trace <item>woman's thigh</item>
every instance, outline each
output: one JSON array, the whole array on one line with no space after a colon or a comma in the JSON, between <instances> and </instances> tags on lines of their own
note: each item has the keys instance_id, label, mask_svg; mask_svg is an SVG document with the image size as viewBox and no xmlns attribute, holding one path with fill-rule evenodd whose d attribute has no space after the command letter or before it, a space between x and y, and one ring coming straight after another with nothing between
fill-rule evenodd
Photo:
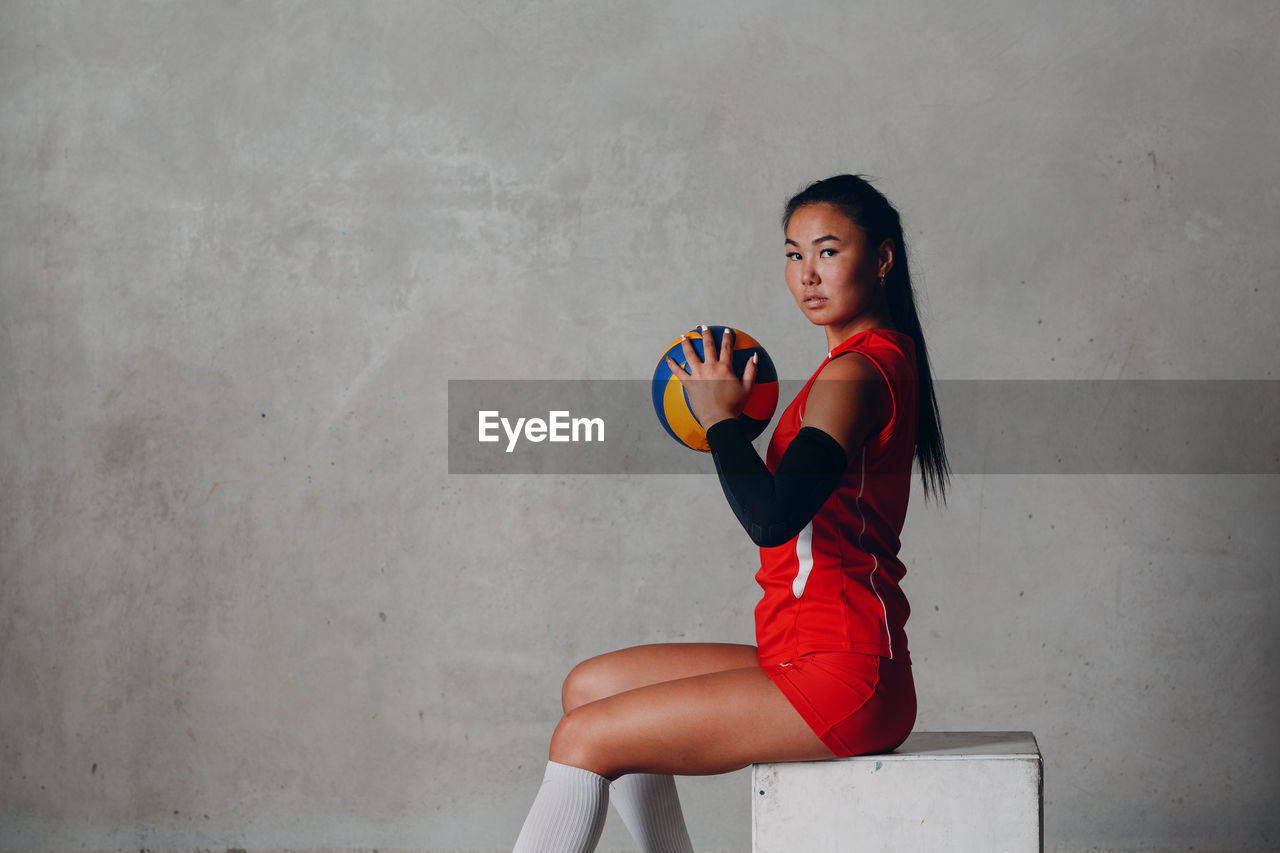
<instances>
[{"instance_id":1,"label":"woman's thigh","mask_svg":"<svg viewBox=\"0 0 1280 853\"><path fill-rule=\"evenodd\" d=\"M756 666L758 661L756 646L725 643L667 643L631 647L596 656L579 663L566 677L562 690L562 703L565 714L581 706L615 694L657 683L709 673Z\"/></svg>"},{"instance_id":2,"label":"woman's thigh","mask_svg":"<svg viewBox=\"0 0 1280 853\"><path fill-rule=\"evenodd\" d=\"M698 775L728 772L755 762L822 759L833 755L759 666L753 666L709 673L636 687L575 708L563 717L552 739L550 760L587 769L610 778L633 772Z\"/></svg>"}]
</instances>

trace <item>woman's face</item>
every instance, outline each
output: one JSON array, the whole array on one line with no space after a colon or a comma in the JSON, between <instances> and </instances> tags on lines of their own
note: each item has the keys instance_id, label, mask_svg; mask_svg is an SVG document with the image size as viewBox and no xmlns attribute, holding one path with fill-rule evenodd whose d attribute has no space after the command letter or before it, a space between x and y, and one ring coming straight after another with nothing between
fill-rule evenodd
<instances>
[{"instance_id":1,"label":"woman's face","mask_svg":"<svg viewBox=\"0 0 1280 853\"><path fill-rule=\"evenodd\" d=\"M828 341L832 346L865 329L890 326L880 280L892 264L892 241L886 240L874 253L868 249L865 231L834 206L826 203L816 203L797 208L786 227L786 282L801 310L812 323L827 327Z\"/></svg>"}]
</instances>

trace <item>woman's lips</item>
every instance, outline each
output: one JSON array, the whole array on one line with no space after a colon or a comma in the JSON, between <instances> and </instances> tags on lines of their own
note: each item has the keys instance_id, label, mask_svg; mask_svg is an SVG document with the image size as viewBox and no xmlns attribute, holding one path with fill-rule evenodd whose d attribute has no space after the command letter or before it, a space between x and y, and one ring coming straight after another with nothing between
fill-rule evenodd
<instances>
[{"instance_id":1,"label":"woman's lips","mask_svg":"<svg viewBox=\"0 0 1280 853\"><path fill-rule=\"evenodd\" d=\"M803 301L803 305L806 307L819 307L828 300L825 297L817 296L807 296Z\"/></svg>"}]
</instances>

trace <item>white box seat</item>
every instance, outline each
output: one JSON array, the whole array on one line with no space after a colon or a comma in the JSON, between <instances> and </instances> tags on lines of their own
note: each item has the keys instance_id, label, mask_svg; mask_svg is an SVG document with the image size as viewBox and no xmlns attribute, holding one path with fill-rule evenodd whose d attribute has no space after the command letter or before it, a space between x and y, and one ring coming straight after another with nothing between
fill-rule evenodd
<instances>
[{"instance_id":1,"label":"white box seat","mask_svg":"<svg viewBox=\"0 0 1280 853\"><path fill-rule=\"evenodd\" d=\"M893 753L813 762L757 764L752 771L752 833L754 853L822 853L826 851L883 851L887 853L966 853L1039 853L1042 849L1042 760L1034 735L1029 732L916 732Z\"/></svg>"}]
</instances>

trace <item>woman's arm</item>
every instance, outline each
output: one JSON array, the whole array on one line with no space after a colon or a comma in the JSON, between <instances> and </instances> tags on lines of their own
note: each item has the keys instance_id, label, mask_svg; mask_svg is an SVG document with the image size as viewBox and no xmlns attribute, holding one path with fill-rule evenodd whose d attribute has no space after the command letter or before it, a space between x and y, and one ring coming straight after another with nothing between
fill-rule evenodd
<instances>
[{"instance_id":1,"label":"woman's arm","mask_svg":"<svg viewBox=\"0 0 1280 853\"><path fill-rule=\"evenodd\" d=\"M726 499L754 543L765 548L788 542L810 521L836 487L851 457L873 433L887 423L889 392L877 368L863 356L853 353L831 361L811 386L801 427L772 473L756 453L737 419L718 420L706 432Z\"/></svg>"},{"instance_id":2,"label":"woman's arm","mask_svg":"<svg viewBox=\"0 0 1280 853\"><path fill-rule=\"evenodd\" d=\"M810 427L802 428L791 442L774 472L770 472L746 437L741 424L736 420L724 420L712 426L707 435L724 494L731 508L753 542L758 546L770 547L786 543L805 526L835 489L846 466L847 457L837 442L823 431Z\"/></svg>"},{"instance_id":3,"label":"woman's arm","mask_svg":"<svg viewBox=\"0 0 1280 853\"><path fill-rule=\"evenodd\" d=\"M820 429L836 440L850 459L872 435L888 425L891 406L889 389L881 372L870 359L860 353L852 352L837 357L825 366L811 387L803 414L802 426Z\"/></svg>"}]
</instances>

